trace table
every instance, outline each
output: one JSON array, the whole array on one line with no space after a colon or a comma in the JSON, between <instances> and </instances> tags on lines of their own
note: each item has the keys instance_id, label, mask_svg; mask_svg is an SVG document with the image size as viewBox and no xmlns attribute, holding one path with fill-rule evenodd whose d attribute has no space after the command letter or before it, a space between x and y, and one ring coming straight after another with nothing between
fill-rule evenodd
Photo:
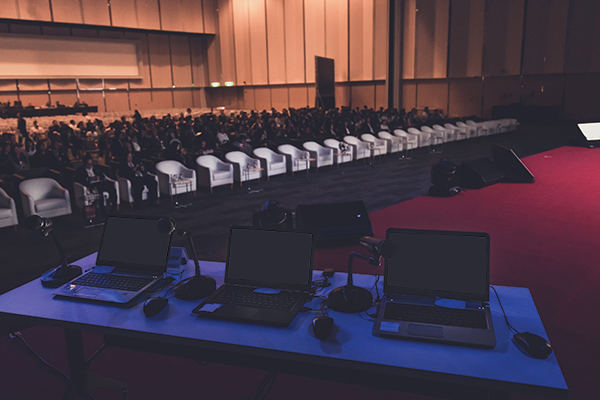
<instances>
[{"instance_id":1,"label":"table","mask_svg":"<svg viewBox=\"0 0 600 400\"><path fill-rule=\"evenodd\" d=\"M491 295L490 302L497 341L496 347L491 350L395 339L378 338L372 335L373 323L356 314L346 314L329 311L335 322L334 335L325 342L315 338L311 326L314 312L300 313L287 328L281 328L199 318L190 313L201 301L188 301L171 298L167 309L155 318L144 318L141 304L126 308L55 299L49 294L53 289L44 288L37 279L0 296L0 312L30 322L58 326L65 330L71 375L81 393L85 392L85 368L81 368L83 360L82 330L102 332L108 345L280 372L429 395L468 399L495 398L509 398L512 391L561 398L568 397L568 389L554 353L543 361L526 356L513 344L495 296ZM547 337L529 290L522 288L496 286L511 324L521 331L529 331ZM219 286L223 281L224 263L200 262L203 274L215 277ZM354 274L355 285L371 288L375 281L375 276ZM328 290L345 284L346 274L336 273ZM96 255L92 254L76 262L86 270L93 265ZM184 276L193 272L193 264L189 262ZM320 278L320 271L314 271L314 278ZM316 299L309 307L317 308Z\"/></svg>"},{"instance_id":2,"label":"table","mask_svg":"<svg viewBox=\"0 0 600 400\"><path fill-rule=\"evenodd\" d=\"M178 175L170 175L170 181L171 189L170 191L171 203L174 208L185 208L189 207L192 203L192 199L193 195L192 191L194 180L190 179L183 178ZM183 202L178 201L178 196L182 196L181 195L185 196ZM180 188L184 188L182 192L180 192Z\"/></svg>"}]
</instances>

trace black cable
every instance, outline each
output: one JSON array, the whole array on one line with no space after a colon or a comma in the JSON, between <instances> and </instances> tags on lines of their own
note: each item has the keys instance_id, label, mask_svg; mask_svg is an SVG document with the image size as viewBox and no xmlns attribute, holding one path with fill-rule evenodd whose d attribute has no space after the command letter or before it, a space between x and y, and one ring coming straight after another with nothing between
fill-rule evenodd
<instances>
[{"instance_id":1,"label":"black cable","mask_svg":"<svg viewBox=\"0 0 600 400\"><path fill-rule=\"evenodd\" d=\"M260 384L255 396L253 400L264 400L268 395L272 389L274 385L275 380L277 373L275 372L269 372Z\"/></svg>"},{"instance_id":2,"label":"black cable","mask_svg":"<svg viewBox=\"0 0 600 400\"><path fill-rule=\"evenodd\" d=\"M515 334L519 333L515 328L511 326L507 318L505 311L499 298L499 296L495 288L491 285L489 287L493 289L495 293L502 311L503 313L504 318L507 325L507 326L512 333Z\"/></svg>"},{"instance_id":3,"label":"black cable","mask_svg":"<svg viewBox=\"0 0 600 400\"><path fill-rule=\"evenodd\" d=\"M107 347L106 344L103 343L85 363L86 368L89 368L90 365L95 358Z\"/></svg>"},{"instance_id":4,"label":"black cable","mask_svg":"<svg viewBox=\"0 0 600 400\"><path fill-rule=\"evenodd\" d=\"M376 299L374 302L374 304L378 304L381 301L380 296L377 285L380 279L380 274L379 276L378 274L374 276L376 276L376 280L374 284L374 288L376 292Z\"/></svg>"},{"instance_id":5,"label":"black cable","mask_svg":"<svg viewBox=\"0 0 600 400\"><path fill-rule=\"evenodd\" d=\"M23 336L21 332L13 332L8 335L12 339L19 339L34 356L49 369L70 383L72 379L42 358L27 342Z\"/></svg>"}]
</instances>

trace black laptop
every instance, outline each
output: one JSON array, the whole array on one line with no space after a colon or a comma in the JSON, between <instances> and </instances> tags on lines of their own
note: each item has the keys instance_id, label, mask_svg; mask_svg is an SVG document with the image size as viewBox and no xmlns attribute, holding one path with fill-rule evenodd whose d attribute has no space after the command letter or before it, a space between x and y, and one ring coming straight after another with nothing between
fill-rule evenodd
<instances>
[{"instance_id":1,"label":"black laptop","mask_svg":"<svg viewBox=\"0 0 600 400\"><path fill-rule=\"evenodd\" d=\"M221 319L285 327L289 325L309 297L312 279L313 235L309 233L260 229L245 227L231 227L230 231L225 274L225 284L192 311L202 317Z\"/></svg>"},{"instance_id":2,"label":"black laptop","mask_svg":"<svg viewBox=\"0 0 600 400\"><path fill-rule=\"evenodd\" d=\"M493 348L496 342L489 305L489 264L490 244L489 235L485 233L405 229L389 228L385 237L399 249L394 256L385 259L384 298L380 304L373 332L377 336L429 341L487 348Z\"/></svg>"}]
</instances>

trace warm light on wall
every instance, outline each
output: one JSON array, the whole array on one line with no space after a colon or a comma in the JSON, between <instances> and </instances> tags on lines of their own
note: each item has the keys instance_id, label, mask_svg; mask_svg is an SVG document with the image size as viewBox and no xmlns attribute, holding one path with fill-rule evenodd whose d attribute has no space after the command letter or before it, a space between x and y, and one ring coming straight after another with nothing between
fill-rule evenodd
<instances>
[{"instance_id":1,"label":"warm light on wall","mask_svg":"<svg viewBox=\"0 0 600 400\"><path fill-rule=\"evenodd\" d=\"M225 84L225 86L231 87L229 86L234 86L234 82L232 81L227 81L223 84Z\"/></svg>"},{"instance_id":2,"label":"warm light on wall","mask_svg":"<svg viewBox=\"0 0 600 400\"><path fill-rule=\"evenodd\" d=\"M220 82L212 82L211 85L213 87L218 87L220 86Z\"/></svg>"}]
</instances>

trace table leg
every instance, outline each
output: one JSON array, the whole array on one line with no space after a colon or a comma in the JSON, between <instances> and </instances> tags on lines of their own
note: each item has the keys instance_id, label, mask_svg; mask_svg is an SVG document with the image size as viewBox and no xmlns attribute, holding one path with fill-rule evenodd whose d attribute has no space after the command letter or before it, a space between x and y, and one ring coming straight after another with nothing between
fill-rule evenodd
<instances>
[{"instance_id":1,"label":"table leg","mask_svg":"<svg viewBox=\"0 0 600 400\"><path fill-rule=\"evenodd\" d=\"M85 396L87 396L87 386L86 382L87 374L87 370L83 344L83 340L81 331L76 329L72 329L64 328L69 369L69 374L71 379L71 383L69 387L66 391L63 399L69 398L70 393L75 388L75 394Z\"/></svg>"}]
</instances>

